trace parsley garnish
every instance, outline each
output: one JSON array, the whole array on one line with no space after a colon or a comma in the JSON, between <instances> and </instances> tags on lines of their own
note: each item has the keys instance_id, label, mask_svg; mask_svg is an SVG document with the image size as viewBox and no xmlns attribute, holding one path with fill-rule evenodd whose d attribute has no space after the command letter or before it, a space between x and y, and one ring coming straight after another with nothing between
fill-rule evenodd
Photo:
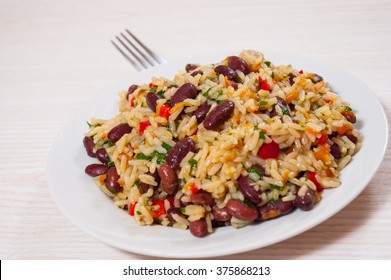
<instances>
[{"instance_id":1,"label":"parsley garnish","mask_svg":"<svg viewBox=\"0 0 391 280\"><path fill-rule=\"evenodd\" d=\"M259 133L259 138L262 139L266 139L265 135L261 130Z\"/></svg>"},{"instance_id":2,"label":"parsley garnish","mask_svg":"<svg viewBox=\"0 0 391 280\"><path fill-rule=\"evenodd\" d=\"M164 98L164 93L166 93L162 90L159 90L157 93L157 94L160 98Z\"/></svg>"},{"instance_id":3,"label":"parsley garnish","mask_svg":"<svg viewBox=\"0 0 391 280\"><path fill-rule=\"evenodd\" d=\"M197 168L197 164L198 164L197 160L193 159L189 160L188 162L191 166L193 168Z\"/></svg>"},{"instance_id":4,"label":"parsley garnish","mask_svg":"<svg viewBox=\"0 0 391 280\"><path fill-rule=\"evenodd\" d=\"M268 104L268 102L264 100L262 102L261 100L258 104L259 106L263 106Z\"/></svg>"},{"instance_id":5,"label":"parsley garnish","mask_svg":"<svg viewBox=\"0 0 391 280\"><path fill-rule=\"evenodd\" d=\"M270 184L270 188L273 189L275 189L279 191L283 191L284 189L284 187L280 187L276 185L272 184Z\"/></svg>"},{"instance_id":6,"label":"parsley garnish","mask_svg":"<svg viewBox=\"0 0 391 280\"><path fill-rule=\"evenodd\" d=\"M255 173L262 178L263 177L263 173L261 169L257 167L254 166L252 167L247 170L249 173Z\"/></svg>"},{"instance_id":7,"label":"parsley garnish","mask_svg":"<svg viewBox=\"0 0 391 280\"><path fill-rule=\"evenodd\" d=\"M168 152L172 150L172 147L166 143L164 142L163 141L162 147Z\"/></svg>"},{"instance_id":8,"label":"parsley garnish","mask_svg":"<svg viewBox=\"0 0 391 280\"><path fill-rule=\"evenodd\" d=\"M270 67L271 63L270 61L265 61L264 63L269 67Z\"/></svg>"},{"instance_id":9,"label":"parsley garnish","mask_svg":"<svg viewBox=\"0 0 391 280\"><path fill-rule=\"evenodd\" d=\"M347 106L345 106L345 111L348 112L352 111L351 107Z\"/></svg>"}]
</instances>

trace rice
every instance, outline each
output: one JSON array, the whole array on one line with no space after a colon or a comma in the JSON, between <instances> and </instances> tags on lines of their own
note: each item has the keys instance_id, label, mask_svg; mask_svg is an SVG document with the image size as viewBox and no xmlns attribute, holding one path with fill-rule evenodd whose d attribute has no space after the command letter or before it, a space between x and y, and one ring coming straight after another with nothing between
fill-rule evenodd
<instances>
[{"instance_id":1,"label":"rice","mask_svg":"<svg viewBox=\"0 0 391 280\"><path fill-rule=\"evenodd\" d=\"M257 51L248 50L212 65L187 65L187 71L179 71L172 80L154 76L149 84L135 85L119 93L119 114L110 120L92 119L89 123L90 127L83 141L88 153L97 157L102 162L99 166L92 164L86 168L86 173L94 177L94 181L103 192L112 198L115 205L125 210L141 225L157 224L182 229L189 229L194 236L201 236L213 232L216 227L230 225L236 228L282 216L296 209L309 210L320 202L323 190L340 187L340 171L348 165L361 146L362 137L354 125L356 117L349 103L345 101L317 74L294 69L291 65L275 65Z\"/></svg>"}]
</instances>

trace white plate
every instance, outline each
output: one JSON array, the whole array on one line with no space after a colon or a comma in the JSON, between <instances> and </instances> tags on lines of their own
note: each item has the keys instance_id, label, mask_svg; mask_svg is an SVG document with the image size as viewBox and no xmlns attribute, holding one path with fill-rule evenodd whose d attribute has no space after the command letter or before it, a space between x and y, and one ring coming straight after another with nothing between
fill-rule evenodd
<instances>
[{"instance_id":1,"label":"white plate","mask_svg":"<svg viewBox=\"0 0 391 280\"><path fill-rule=\"evenodd\" d=\"M324 191L322 200L315 208L308 212L298 210L284 217L239 229L228 227L216 229L214 233L202 238L194 238L190 232L161 226L137 226L126 212L115 207L109 198L96 187L91 178L84 173L85 166L95 161L88 157L82 144L83 135L87 130L86 121L93 117L110 118L117 114L117 92L128 87L132 83L149 83L151 76L164 76L170 78L180 69L184 69L185 63L211 63L220 61L228 55L239 52L232 52L186 59L154 68L150 70L132 75L132 79L103 95L96 97L86 104L84 108L67 123L56 140L52 150L48 165L49 187L56 203L63 214L78 227L100 240L121 249L142 254L162 257L185 258L211 257L237 253L259 248L287 239L303 232L321 223L342 209L362 192L376 172L384 156L387 143L388 131L386 119L382 106L377 99L364 84L349 74L334 67L306 58L283 54L270 54L265 57L276 64L291 64L297 69L302 69L321 75L343 99L350 102L358 121L357 125L364 137L362 149L342 172L342 184L338 189Z\"/></svg>"}]
</instances>

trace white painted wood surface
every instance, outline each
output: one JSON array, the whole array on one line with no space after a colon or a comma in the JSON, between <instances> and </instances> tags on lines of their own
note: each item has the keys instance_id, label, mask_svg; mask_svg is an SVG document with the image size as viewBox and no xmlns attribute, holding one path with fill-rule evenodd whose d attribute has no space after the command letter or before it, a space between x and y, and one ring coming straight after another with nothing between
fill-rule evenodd
<instances>
[{"instance_id":1,"label":"white painted wood surface","mask_svg":"<svg viewBox=\"0 0 391 280\"><path fill-rule=\"evenodd\" d=\"M59 212L48 190L46 166L52 144L65 123L88 99L121 81L129 79L134 71L125 59L119 55L108 41L125 28L129 28L146 43L169 61L174 59L212 50L253 48L305 55L337 66L353 74L367 85L381 101L389 118L391 107L391 1L352 1L306 1L255 1L209 0L187 1L146 1L112 0L108 1L76 0L1 0L0 5L0 244L0 259L147 259L151 257L125 252L111 247L89 236L74 226ZM290 239L268 247L240 254L221 257L228 259L391 259L391 242L390 149L376 175L364 192L347 207L327 221L308 231Z\"/></svg>"}]
</instances>

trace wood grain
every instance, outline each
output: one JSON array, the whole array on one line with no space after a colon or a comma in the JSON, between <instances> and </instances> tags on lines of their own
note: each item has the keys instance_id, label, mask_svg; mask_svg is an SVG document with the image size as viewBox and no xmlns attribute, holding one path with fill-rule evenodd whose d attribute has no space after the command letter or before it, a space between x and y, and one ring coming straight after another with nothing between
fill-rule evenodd
<instances>
[{"instance_id":1,"label":"wood grain","mask_svg":"<svg viewBox=\"0 0 391 280\"><path fill-rule=\"evenodd\" d=\"M364 82L381 101L389 119L391 115L391 65L391 1L344 1L282 1L223 1L135 1L115 0L111 1L3 0L0 4L0 253L0 259L150 259L151 257L129 253L111 247L89 236L74 226L58 211L48 190L46 165L53 142L63 126L82 105L95 95L101 93L121 81L130 81L134 71L109 43L110 39L125 28L129 28L146 43L170 61L179 56L184 57L227 48L240 50L246 48L292 53L315 58L348 71ZM223 259L391 259L391 198L389 190L391 159L389 146L385 158L377 174L362 194L343 210L325 222L302 234L272 246L240 254L220 257Z\"/></svg>"}]
</instances>

